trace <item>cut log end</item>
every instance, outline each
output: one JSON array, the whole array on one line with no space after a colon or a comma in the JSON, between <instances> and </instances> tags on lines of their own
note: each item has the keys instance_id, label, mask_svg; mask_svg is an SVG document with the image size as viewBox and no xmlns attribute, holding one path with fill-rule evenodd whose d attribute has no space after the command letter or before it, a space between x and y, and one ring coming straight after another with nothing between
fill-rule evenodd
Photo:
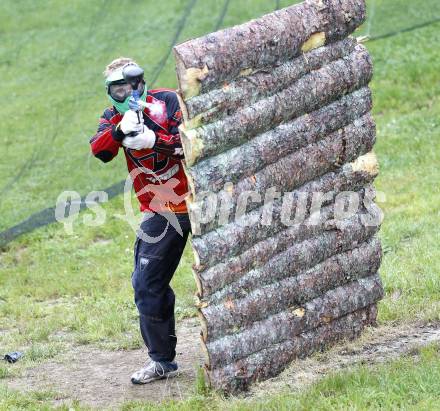
<instances>
[{"instance_id":1,"label":"cut log end","mask_svg":"<svg viewBox=\"0 0 440 411\"><path fill-rule=\"evenodd\" d=\"M365 43L370 40L370 38L367 34L367 36L362 36L356 37L356 40L358 44L362 44Z\"/></svg>"},{"instance_id":2,"label":"cut log end","mask_svg":"<svg viewBox=\"0 0 440 411\"><path fill-rule=\"evenodd\" d=\"M189 165L187 164L186 159L182 163L183 168L186 176L189 188L189 194L187 197L187 203L189 209L193 204L196 191L195 190L194 180L192 174L189 169Z\"/></svg>"},{"instance_id":3,"label":"cut log end","mask_svg":"<svg viewBox=\"0 0 440 411\"><path fill-rule=\"evenodd\" d=\"M325 32L318 32L313 34L312 34L306 42L305 41L300 50L304 53L320 47L324 45L326 41L326 37Z\"/></svg>"},{"instance_id":4,"label":"cut log end","mask_svg":"<svg viewBox=\"0 0 440 411\"><path fill-rule=\"evenodd\" d=\"M372 151L368 153L357 158L354 162L350 163L351 167L354 172L361 172L363 171L375 177L379 174L379 167L377 157L375 153Z\"/></svg>"},{"instance_id":5,"label":"cut log end","mask_svg":"<svg viewBox=\"0 0 440 411\"><path fill-rule=\"evenodd\" d=\"M179 127L180 134L183 141L183 146L185 157L186 166L191 167L196 161L200 156L200 154L203 150L204 145L202 140L198 136L198 132L193 129L188 129L184 124Z\"/></svg>"},{"instance_id":6,"label":"cut log end","mask_svg":"<svg viewBox=\"0 0 440 411\"><path fill-rule=\"evenodd\" d=\"M197 115L193 118L192 119L186 118L185 123L186 128L189 129L194 129L202 125L202 121L203 119L204 113L200 113L202 114Z\"/></svg>"},{"instance_id":7,"label":"cut log end","mask_svg":"<svg viewBox=\"0 0 440 411\"><path fill-rule=\"evenodd\" d=\"M203 341L203 337L201 334L200 341L201 349L205 358L205 371L208 373L207 371L210 370L211 366L210 364L211 364L209 352L206 344L204 340Z\"/></svg>"},{"instance_id":8,"label":"cut log end","mask_svg":"<svg viewBox=\"0 0 440 411\"><path fill-rule=\"evenodd\" d=\"M201 233L200 224L197 223L197 219L198 217L193 218L193 216L197 216L199 208L198 204L193 202L192 197L193 196L189 196L190 200L186 200L187 209L190 217L191 231L193 236L199 236ZM195 249L193 253L194 255L194 259L195 263L194 263L193 267L199 267L200 265L200 256L196 253Z\"/></svg>"},{"instance_id":9,"label":"cut log end","mask_svg":"<svg viewBox=\"0 0 440 411\"><path fill-rule=\"evenodd\" d=\"M254 70L251 68L244 68L246 69L242 69L239 74L239 77L246 77L252 74Z\"/></svg>"},{"instance_id":10,"label":"cut log end","mask_svg":"<svg viewBox=\"0 0 440 411\"><path fill-rule=\"evenodd\" d=\"M193 270L193 276L196 283L197 289L197 297L199 297L203 295L203 289L201 281L196 271L197 270Z\"/></svg>"},{"instance_id":11,"label":"cut log end","mask_svg":"<svg viewBox=\"0 0 440 411\"><path fill-rule=\"evenodd\" d=\"M196 267L200 267L201 263L200 265L200 258L198 253L195 248L196 247L192 247L193 251L194 259L194 266Z\"/></svg>"},{"instance_id":12,"label":"cut log end","mask_svg":"<svg viewBox=\"0 0 440 411\"><path fill-rule=\"evenodd\" d=\"M201 88L201 81L205 79L209 72L209 68L205 65L202 69L193 67L180 71L178 64L178 69L179 73L181 89L182 89L182 94L185 100L196 96L200 94Z\"/></svg>"},{"instance_id":13,"label":"cut log end","mask_svg":"<svg viewBox=\"0 0 440 411\"><path fill-rule=\"evenodd\" d=\"M187 106L183 98L182 94L182 90L178 89L176 93L178 99L180 110L181 108L183 118L185 122L187 121L188 117L188 111Z\"/></svg>"},{"instance_id":14,"label":"cut log end","mask_svg":"<svg viewBox=\"0 0 440 411\"><path fill-rule=\"evenodd\" d=\"M201 326L201 337L203 344L207 344L206 343L208 336L208 326L206 317L205 317L201 311L199 311L198 315L200 320Z\"/></svg>"}]
</instances>

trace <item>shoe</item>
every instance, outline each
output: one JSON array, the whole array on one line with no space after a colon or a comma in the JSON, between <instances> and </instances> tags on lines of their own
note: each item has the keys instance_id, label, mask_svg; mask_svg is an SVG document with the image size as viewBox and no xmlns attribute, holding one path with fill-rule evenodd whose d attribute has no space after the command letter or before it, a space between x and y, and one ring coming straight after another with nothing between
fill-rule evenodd
<instances>
[{"instance_id":1,"label":"shoe","mask_svg":"<svg viewBox=\"0 0 440 411\"><path fill-rule=\"evenodd\" d=\"M157 380L173 377L178 374L178 367L176 362L158 362L151 360L145 364L145 366L136 372L131 376L131 382L134 384L145 384Z\"/></svg>"}]
</instances>

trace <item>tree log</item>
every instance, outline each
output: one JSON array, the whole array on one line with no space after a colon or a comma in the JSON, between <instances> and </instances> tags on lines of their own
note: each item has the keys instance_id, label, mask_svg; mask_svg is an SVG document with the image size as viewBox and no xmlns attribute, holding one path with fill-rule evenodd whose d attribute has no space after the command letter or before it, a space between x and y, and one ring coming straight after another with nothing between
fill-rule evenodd
<instances>
[{"instance_id":1,"label":"tree log","mask_svg":"<svg viewBox=\"0 0 440 411\"><path fill-rule=\"evenodd\" d=\"M257 242L248 249L244 249L241 254L227 258L215 265L204 271L197 271L197 266L195 269L198 280L200 286L198 295L201 301L207 299L210 295L235 281L240 278L243 274L264 264L275 255L286 250L290 245L304 241L320 234L324 231L328 220L333 219L333 206L328 206L323 208L319 219L315 220L310 225L310 219L307 219L288 228L280 221L273 222L271 226L264 226L267 236L267 238Z\"/></svg>"},{"instance_id":2,"label":"tree log","mask_svg":"<svg viewBox=\"0 0 440 411\"><path fill-rule=\"evenodd\" d=\"M282 91L303 76L322 67L327 64L346 56L353 52L358 42L352 38L348 38L341 41L313 50L270 70L265 69L248 76L239 78L235 81L225 86L213 90L206 94L194 97L184 102L182 107L185 123L188 129L207 124L229 115L239 107L250 105L261 99Z\"/></svg>"},{"instance_id":3,"label":"tree log","mask_svg":"<svg viewBox=\"0 0 440 411\"><path fill-rule=\"evenodd\" d=\"M318 236L299 243L295 243L285 251L274 255L264 264L245 273L241 273L230 283L209 296L203 297L211 304L217 304L223 302L227 304L236 299L244 298L251 292L261 287L297 274L313 267L328 258L341 252L355 248L373 236L378 231L379 226L366 227L363 223L365 214L360 213L349 219L340 221L329 221L330 230L322 233ZM228 281L232 276L228 274Z\"/></svg>"},{"instance_id":4,"label":"tree log","mask_svg":"<svg viewBox=\"0 0 440 411\"><path fill-rule=\"evenodd\" d=\"M245 328L250 326L253 322L262 320L267 317L290 307L299 305L318 297L332 289L351 281L372 275L378 271L381 260L381 249L380 242L377 238L373 238L355 249L335 255L302 274L284 279L256 289L243 298L239 299L231 299L226 302L202 308L201 312L207 324L207 334L210 339L214 340L231 333L238 328ZM285 266L286 273L292 270L292 266L289 264ZM266 274L269 278L272 274L270 264ZM275 277L279 277L279 265L276 269Z\"/></svg>"},{"instance_id":5,"label":"tree log","mask_svg":"<svg viewBox=\"0 0 440 411\"><path fill-rule=\"evenodd\" d=\"M241 25L182 43L174 47L179 83L185 100L233 79L258 69L279 64L296 56L305 51L323 44L342 39L354 31L364 21L366 12L365 2L361 0L308 0L301 4L283 9Z\"/></svg>"},{"instance_id":6,"label":"tree log","mask_svg":"<svg viewBox=\"0 0 440 411\"><path fill-rule=\"evenodd\" d=\"M379 275L375 274L330 291L319 297L299 307L293 307L264 320L253 323L250 327L207 344L209 355L209 367L218 368L237 361L271 346L287 340L291 340L300 334L332 321L338 318L367 307L382 298L383 294L382 284Z\"/></svg>"},{"instance_id":7,"label":"tree log","mask_svg":"<svg viewBox=\"0 0 440 411\"><path fill-rule=\"evenodd\" d=\"M308 218L289 227L278 221L271 226L273 228L270 232L265 225L267 237L254 243L247 249L241 250L240 255L227 257L219 263L211 266L206 270L198 271L196 266L194 271L198 279L199 287L199 291L198 295L201 301L208 299L214 293L234 282L247 272L259 268L265 264L276 255L285 251L294 244L298 244L318 236L322 234L332 226L332 220L334 216L334 204L322 208L318 219L314 213L313 218ZM258 227L254 225L254 230ZM231 246L231 251L234 251Z\"/></svg>"},{"instance_id":8,"label":"tree log","mask_svg":"<svg viewBox=\"0 0 440 411\"><path fill-rule=\"evenodd\" d=\"M328 324L324 324L317 328L299 335L293 339L282 342L222 368L213 369L208 371L208 376L214 388L232 392L236 392L247 389L252 382L266 379L275 376L288 366L291 361L298 358L303 358L310 355L314 352L322 350L343 339L352 339L358 337L365 326L375 323L377 314L377 306L373 304L366 308L337 319Z\"/></svg>"},{"instance_id":9,"label":"tree log","mask_svg":"<svg viewBox=\"0 0 440 411\"><path fill-rule=\"evenodd\" d=\"M371 150L375 142L376 132L375 123L369 113L354 121L354 122L318 141L279 159L253 174L238 181L230 192L233 207L241 194L247 191L254 191L263 196L268 188L275 187L277 191L289 191L330 171L336 169L346 162L350 162ZM214 172L213 177L219 180L213 184L210 171L204 170L207 174L207 178L202 174L193 175L190 168L187 172L188 179L191 183L193 207L198 207L203 210L207 203L206 197L197 205L198 197L208 191L214 191L224 186L225 182L230 182L228 174L222 177Z\"/></svg>"},{"instance_id":10,"label":"tree log","mask_svg":"<svg viewBox=\"0 0 440 411\"><path fill-rule=\"evenodd\" d=\"M218 220L217 205L221 196L216 196L212 193L206 196L206 191L199 192L187 199L188 208L193 226L193 234L198 235L202 234L228 222L233 222L243 206L247 213L260 206L265 197L267 190L271 189L284 194L299 187L307 182L315 179L333 170L337 169L346 162L350 162L371 150L375 141L375 126L372 117L368 114L350 125L318 142L310 145L281 159L277 162L269 165L251 176L243 178L227 193L228 199L229 215L226 221ZM252 202L246 201L247 193L253 193L259 201ZM212 219L204 225L201 216L212 214ZM191 182L191 176L187 177Z\"/></svg>"},{"instance_id":11,"label":"tree log","mask_svg":"<svg viewBox=\"0 0 440 411\"><path fill-rule=\"evenodd\" d=\"M202 322L202 341L208 357L207 372L214 386L228 390L244 389L253 381L275 375L293 358L304 356L341 338L357 336L364 326L375 321L377 311L375 303L384 295L378 272L381 258L380 242L375 236L381 223L382 211L372 202L375 192L371 184L377 174L377 162L371 151L375 141L375 126L371 114L371 93L367 87L372 75L372 63L366 49L353 38L346 38L365 18L365 0L306 0L302 3L239 26L189 41L175 47L183 123L179 129L185 155L184 165L190 189L187 201L193 233L192 243L195 256L194 273L198 284L199 312Z\"/></svg>"},{"instance_id":12,"label":"tree log","mask_svg":"<svg viewBox=\"0 0 440 411\"><path fill-rule=\"evenodd\" d=\"M267 166L290 154L311 144L316 143L327 135L347 126L370 111L372 103L370 89L362 88L325 107L305 115L291 122L283 124L271 130L256 137L243 145L202 161L187 169L187 173L193 181L193 191L197 192L205 190L220 191L226 182L236 183L240 178L248 177Z\"/></svg>"},{"instance_id":13,"label":"tree log","mask_svg":"<svg viewBox=\"0 0 440 411\"><path fill-rule=\"evenodd\" d=\"M224 225L213 231L208 232L201 236L193 236L192 241L196 262L194 268L199 272L224 260L243 253L259 241L266 239L285 229L286 225L281 221L282 199L274 201L268 205L267 210L271 211L269 206L273 206L272 214L274 219L271 224L263 224L262 215L265 210L264 206L250 212L232 223ZM318 180L308 183L292 193L292 209L295 211L302 193L311 193L318 192L327 193L332 192L337 193L348 190L355 191L367 183L372 181L377 174L377 160L373 154L368 154L347 165L335 172L327 173ZM322 204L326 205L334 200L330 198ZM306 214L311 208L306 207ZM195 226L192 231L195 232Z\"/></svg>"},{"instance_id":14,"label":"tree log","mask_svg":"<svg viewBox=\"0 0 440 411\"><path fill-rule=\"evenodd\" d=\"M372 62L364 46L358 45L353 53L345 58L340 59L304 76L288 88L256 103L241 109L222 120L194 129L188 130L184 124L179 128L185 152L185 160L188 166L191 166L201 159L206 157L215 155L233 147L240 145L254 137L269 130L283 122L287 122L308 112L313 111L336 100L344 95L367 85L372 75Z\"/></svg>"}]
</instances>

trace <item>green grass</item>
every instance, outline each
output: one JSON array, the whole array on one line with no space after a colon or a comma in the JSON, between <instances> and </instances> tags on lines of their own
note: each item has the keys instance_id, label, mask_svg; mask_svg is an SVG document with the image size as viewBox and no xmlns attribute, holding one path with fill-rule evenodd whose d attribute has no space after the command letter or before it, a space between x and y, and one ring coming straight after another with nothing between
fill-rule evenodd
<instances>
[{"instance_id":1,"label":"green grass","mask_svg":"<svg viewBox=\"0 0 440 411\"><path fill-rule=\"evenodd\" d=\"M440 234L437 228L440 222L439 158L440 148L440 88L439 77L440 63L437 57L434 45L440 40L439 23L419 30L369 44L375 63L375 77L372 85L375 101L374 111L378 129L378 141L375 148L381 167L381 174L376 183L376 188L384 193L386 200L381 205L386 215L381 234L385 255L381 271L387 293L387 297L381 305L380 318L384 320L405 320L410 318L439 319L440 307L440 249L434 245L440 241Z\"/></svg>"},{"instance_id":2,"label":"green grass","mask_svg":"<svg viewBox=\"0 0 440 411\"><path fill-rule=\"evenodd\" d=\"M52 341L56 333L61 331L66 339L82 343L98 343L113 348L131 348L140 346L136 308L133 301L133 293L130 280L133 256L132 244L135 236L127 224L115 216L123 207L122 198L105 205L105 210L109 217L105 227L87 228L82 222L82 215L74 225L74 235L68 236L60 225L53 225L33 233L12 244L8 251L0 255L1 284L0 317L8 322L9 333L2 337L2 344L12 349L18 345L25 345L37 341ZM191 249L187 247L184 258L173 280L173 286L178 296L176 309L178 319L192 314L194 282L190 268L192 262Z\"/></svg>"},{"instance_id":3,"label":"green grass","mask_svg":"<svg viewBox=\"0 0 440 411\"><path fill-rule=\"evenodd\" d=\"M129 7L113 1L107 3L79 1L69 4L53 0L43 8L30 1L4 1L0 3L0 74L3 80L0 96L3 100L0 153L4 160L0 164L0 231L45 207L52 206L62 190L75 190L84 195L91 190L101 189L124 178L126 173L122 156L106 166L89 156L88 139L106 102L100 73L107 62L119 54L132 56L145 66L148 79L156 72L156 64L164 56L187 4L183 0L137 2L132 0ZM438 58L439 28L438 23L392 37L367 43L375 64L375 75L372 85L375 102L374 113L378 130L377 152L382 171L375 185L387 198L381 205L386 215L381 233L385 254L381 269L386 295L380 306L380 322L440 319L440 251L439 245L440 203L439 174L440 62ZM74 225L74 235L67 235L60 224L45 227L11 242L0 255L0 345L4 351L24 349L28 353L16 370L4 364L0 369L0 378L4 379L34 362L44 361L63 351L70 342L97 344L112 349L137 347L141 345L131 286L133 232L125 222L115 216L123 211L122 197L118 197L103 206L109 218L103 227L88 227L81 223L83 213ZM268 399L267 408L300 408L315 403L315 409L330 409L335 400L355 409L393 408L386 395L397 401L408 401L408 409L440 408L438 400L429 390L438 387L433 379L438 374L439 362L437 354L433 355L435 367L431 372L422 360L409 358L374 370L363 369L324 380L302 396L282 395ZM371 18L358 34L380 35L440 17L440 3L436 0L377 0L368 2ZM188 247L173 281L177 297L178 319L193 314L192 253ZM222 3L197 1L180 36L181 40L211 31L217 23ZM276 5L273 1L232 1L223 25L232 25L267 12ZM14 408L45 406L45 400L40 401L30 396L28 404L19 394L9 393L0 400ZM157 81L159 86L175 86L173 63L170 55ZM202 409L206 401L202 395L187 402L166 405L172 408ZM131 31L127 22L134 20L141 22ZM366 384L365 392L356 382ZM403 390L390 393L394 386ZM405 375L416 382L403 380ZM320 389L329 395L319 396ZM281 1L283 7L291 2Z\"/></svg>"},{"instance_id":4,"label":"green grass","mask_svg":"<svg viewBox=\"0 0 440 411\"><path fill-rule=\"evenodd\" d=\"M93 190L105 188L125 177L125 162L122 155L106 167L89 155L88 139L95 133L99 116L109 104L105 93L102 72L106 64L120 55L132 56L146 69L146 81L150 84L161 60L166 56L183 14L191 0L144 1L140 3L133 0L127 2L78 0L69 5L59 0L46 1L43 8L32 0L8 1L0 2L0 35L0 76L2 80L0 98L4 103L2 109L2 143L0 147L1 156L9 160L0 162L0 231L23 220L32 213L54 205L59 194L66 189L75 190L84 195ZM218 22L224 2L212 0L197 0L179 37L180 41L212 31ZM233 1L223 24L233 25L271 11L275 3L270 0ZM170 55L156 82L158 86L176 87L176 81L172 55Z\"/></svg>"},{"instance_id":5,"label":"green grass","mask_svg":"<svg viewBox=\"0 0 440 411\"><path fill-rule=\"evenodd\" d=\"M181 401L168 401L159 405L150 404L143 402L127 402L120 408L124 411L161 410L177 411L212 410L224 410L243 411L252 410L277 411L294 409L299 411L356 410L362 411L383 409L390 410L433 410L440 409L440 346L432 345L396 360L373 366L360 365L348 370L332 373L301 392L282 392L255 399L224 398L214 393L202 393ZM0 387L0 410L29 409L35 410L48 409L50 402L59 397L55 392L32 392L26 395ZM88 409L77 403L69 406L78 410ZM60 409L69 409L67 405Z\"/></svg>"},{"instance_id":6,"label":"green grass","mask_svg":"<svg viewBox=\"0 0 440 411\"><path fill-rule=\"evenodd\" d=\"M345 371L329 375L302 393L294 395L288 393L272 396L266 400L249 403L242 401L230 408L234 410L315 410L376 410L380 409L421 410L432 410L440 408L440 357L437 345L422 350L421 355L416 357L404 357L396 361L374 367L364 366L359 366L349 371Z\"/></svg>"},{"instance_id":7,"label":"green grass","mask_svg":"<svg viewBox=\"0 0 440 411\"><path fill-rule=\"evenodd\" d=\"M381 321L421 319L430 320L439 318L439 249L431 245L438 243L439 197L437 164L439 149L439 62L436 58L436 46L440 39L438 24L368 44L375 62L375 76L372 85L375 98L375 115L378 126L378 142L376 147L382 170L376 186L387 195L384 203L385 219L381 235L384 243L385 257L381 271L387 295L381 306L380 317ZM12 331L1 339L7 347L51 340L54 334L61 332L68 339L83 343L98 343L116 348L137 347L140 343L130 281L134 234L127 224L116 217L124 209L120 196L104 206L108 217L105 226L91 228L81 223L83 214L74 224L74 236L68 236L60 225L53 225L25 236L10 244L0 256L0 316ZM192 307L194 286L190 270L192 262L191 253L188 248L173 283L177 296L177 313L180 318L193 313ZM239 3L232 2L225 24L232 24L231 19L246 19L266 11L271 4L259 2L239 17ZM125 176L125 171L112 164L104 165L93 158L90 163L110 183ZM86 121L86 117L106 103L100 92L100 79L88 79L91 86L98 82L93 108L84 107L76 114L84 116L84 124L92 124L95 120ZM185 30L209 31L216 17L215 13L210 15L199 5L193 10L194 16L202 15L199 28L189 27ZM77 188L56 172L52 179L62 188ZM382 27L386 14L378 13L369 27L372 32L376 26ZM85 173L83 167L75 167L80 177L68 171L67 176L80 184ZM68 151L75 156L88 155L87 140L83 146ZM32 17L24 15L33 30L44 31ZM78 3L76 11L88 15L92 6ZM54 163L41 164L45 172L52 174ZM45 194L50 187L35 185L35 192ZM69 13L60 6L51 13ZM393 10L402 3L397 1L387 6ZM10 35L14 28L6 26L3 30ZM377 1L376 10L382 10L384 4ZM67 131L63 138L73 138L71 131ZM82 90L73 84L69 86L78 93ZM59 157L68 162L72 159L63 154ZM44 10L38 19L49 18ZM96 183L89 180L90 188L97 188ZM12 85L19 80L9 77ZM413 20L407 19L405 24L410 25ZM38 171L31 175L40 178ZM56 24L53 30L62 30ZM183 36L192 35L184 30ZM172 68L171 59L166 67ZM84 19L82 27L90 20ZM95 41L100 37L98 29ZM42 117L40 124L48 120Z\"/></svg>"},{"instance_id":8,"label":"green grass","mask_svg":"<svg viewBox=\"0 0 440 411\"><path fill-rule=\"evenodd\" d=\"M102 189L121 179L126 167L122 156L104 167L89 155L88 140L95 132L98 118L107 104L101 72L107 63L119 55L130 55L145 67L147 81L151 82L158 70L160 61L167 56L170 44L190 0L144 1L141 7L133 0L128 3L78 0L68 6L60 0L45 1L45 8L30 0L13 1L7 0L0 2L1 33L0 52L1 100L6 103L2 108L2 141L0 153L9 160L0 162L0 231L23 220L32 213L54 205L59 193L67 189L73 189L84 195L93 190ZM405 0L372 0L370 9L374 17L361 33L379 35L423 22L440 15L440 3L435 0L412 2ZM212 31L217 25L223 5L222 1L198 0L188 17L179 37L180 41ZM222 26L234 25L272 10L276 2L271 0L232 0ZM173 87L176 83L172 55L169 55L155 85ZM279 5L285 6L296 1L282 0Z\"/></svg>"},{"instance_id":9,"label":"green grass","mask_svg":"<svg viewBox=\"0 0 440 411\"><path fill-rule=\"evenodd\" d=\"M57 400L62 400L62 397L56 393L49 391L32 391L25 394L21 394L15 391L9 390L5 387L0 387L0 410L35 410L44 411L53 409L55 407L51 404ZM55 408L61 411L62 410L68 411L73 409L77 410L81 409L83 410L87 409L82 407L75 401L70 404L69 403Z\"/></svg>"}]
</instances>

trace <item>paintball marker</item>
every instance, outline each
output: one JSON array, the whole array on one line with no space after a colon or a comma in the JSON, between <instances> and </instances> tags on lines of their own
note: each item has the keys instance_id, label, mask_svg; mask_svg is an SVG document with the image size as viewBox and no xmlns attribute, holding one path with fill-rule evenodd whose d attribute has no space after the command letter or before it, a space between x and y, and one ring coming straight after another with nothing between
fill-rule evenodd
<instances>
[{"instance_id":1,"label":"paintball marker","mask_svg":"<svg viewBox=\"0 0 440 411\"><path fill-rule=\"evenodd\" d=\"M131 110L134 110L137 114L138 120L138 124L143 123L142 110L147 107L146 103L141 100L140 97L139 86L144 80L144 70L140 67L134 64L129 64L124 67L123 72L123 76L126 82L130 85L132 89L132 93L131 102L129 105ZM132 137L138 133L132 133Z\"/></svg>"}]
</instances>

